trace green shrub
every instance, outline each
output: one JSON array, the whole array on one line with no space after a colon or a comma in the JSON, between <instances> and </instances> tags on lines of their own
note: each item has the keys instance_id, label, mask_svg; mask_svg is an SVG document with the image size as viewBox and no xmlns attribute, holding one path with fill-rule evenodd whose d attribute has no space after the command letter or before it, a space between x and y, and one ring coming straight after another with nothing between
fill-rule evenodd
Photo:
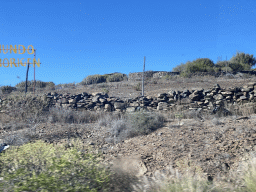
<instances>
[{"instance_id":1,"label":"green shrub","mask_svg":"<svg viewBox=\"0 0 256 192\"><path fill-rule=\"evenodd\" d=\"M77 140L70 143L72 144L68 146L48 144L42 141L26 144L20 147L13 147L11 148L0 156L1 165L1 172L0 174L3 179L0 184L0 188L3 192L5 189L9 191L85 191L98 191L103 190L108 191L108 184L110 175L106 169L98 165L99 159L99 155L96 155L80 152L84 150L81 143Z\"/></svg>"},{"instance_id":2,"label":"green shrub","mask_svg":"<svg viewBox=\"0 0 256 192\"><path fill-rule=\"evenodd\" d=\"M233 68L231 69L235 72L243 71L244 70L244 66L242 64L236 63L230 63L227 65L231 68Z\"/></svg>"},{"instance_id":3,"label":"green shrub","mask_svg":"<svg viewBox=\"0 0 256 192\"><path fill-rule=\"evenodd\" d=\"M3 94L7 94L11 93L14 89L14 87L10 86L3 86L2 85L1 90Z\"/></svg>"},{"instance_id":4,"label":"green shrub","mask_svg":"<svg viewBox=\"0 0 256 192\"><path fill-rule=\"evenodd\" d=\"M118 82L123 81L128 79L126 74L119 73L115 73L111 75L108 75L106 81L109 82Z\"/></svg>"},{"instance_id":5,"label":"green shrub","mask_svg":"<svg viewBox=\"0 0 256 192\"><path fill-rule=\"evenodd\" d=\"M192 73L199 72L213 72L217 69L214 68L216 68L212 60L211 60L207 58L200 58L191 62L191 61L186 62L186 64L182 64L178 66L173 69L174 72L180 72L180 76L183 77L189 77Z\"/></svg>"},{"instance_id":6,"label":"green shrub","mask_svg":"<svg viewBox=\"0 0 256 192\"><path fill-rule=\"evenodd\" d=\"M232 68L230 67L223 67L222 66L221 71L224 71L227 72L225 71L229 72L233 72Z\"/></svg>"},{"instance_id":7,"label":"green shrub","mask_svg":"<svg viewBox=\"0 0 256 192\"><path fill-rule=\"evenodd\" d=\"M251 70L252 67L255 66L256 62L256 60L253 56L253 53L252 55L246 54L243 52L241 52L237 51L236 55L235 55L230 59L230 63L242 64L241 65L243 66L244 70Z\"/></svg>"}]
</instances>

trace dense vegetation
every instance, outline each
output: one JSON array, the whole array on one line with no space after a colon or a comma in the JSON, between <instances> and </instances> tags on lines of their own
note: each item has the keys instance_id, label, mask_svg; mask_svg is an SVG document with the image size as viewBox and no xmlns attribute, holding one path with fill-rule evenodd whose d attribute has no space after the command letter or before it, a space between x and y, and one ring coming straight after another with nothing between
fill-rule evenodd
<instances>
[{"instance_id":1,"label":"dense vegetation","mask_svg":"<svg viewBox=\"0 0 256 192\"><path fill-rule=\"evenodd\" d=\"M256 65L256 60L253 56L253 55L246 54L242 52L242 53L237 52L235 56L234 56L228 61L219 61L215 64L214 65L213 61L207 58L201 58L191 61L193 62L189 61L186 63L182 63L173 69L173 72L180 72L182 77L183 76L187 76L193 73L198 72L212 72L225 71L232 72L247 71L252 70L252 67Z\"/></svg>"}]
</instances>

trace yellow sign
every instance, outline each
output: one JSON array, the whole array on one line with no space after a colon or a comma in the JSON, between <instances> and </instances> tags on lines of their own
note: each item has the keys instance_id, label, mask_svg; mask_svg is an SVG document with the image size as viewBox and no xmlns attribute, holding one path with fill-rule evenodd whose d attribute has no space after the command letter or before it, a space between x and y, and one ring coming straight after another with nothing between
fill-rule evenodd
<instances>
[{"instance_id":1,"label":"yellow sign","mask_svg":"<svg viewBox=\"0 0 256 192\"><path fill-rule=\"evenodd\" d=\"M34 54L35 52L34 47L31 45L28 46L27 49L22 45L18 45L18 49L17 50L17 45L13 46L11 44L9 49L7 44L6 48L5 49L4 45L0 45L0 53L7 54L9 50L9 52L11 55L12 53L17 54L25 54L27 51L27 54ZM18 58L16 63L14 58L9 58L11 59L6 58L2 59L0 57L0 67L12 67L13 65L16 67L20 67L20 65L25 67L27 64L31 64L31 58L27 58L26 61L28 62L23 62L24 58L19 59ZM33 61L33 65L35 68L35 63L39 68L40 66L40 59L38 59L38 63L34 57Z\"/></svg>"}]
</instances>

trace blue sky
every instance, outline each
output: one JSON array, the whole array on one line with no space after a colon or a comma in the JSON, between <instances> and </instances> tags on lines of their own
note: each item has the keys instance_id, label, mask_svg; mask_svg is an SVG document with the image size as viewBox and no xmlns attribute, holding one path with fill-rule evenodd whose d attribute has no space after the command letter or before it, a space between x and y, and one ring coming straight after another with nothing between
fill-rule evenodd
<instances>
[{"instance_id":1,"label":"blue sky","mask_svg":"<svg viewBox=\"0 0 256 192\"><path fill-rule=\"evenodd\" d=\"M128 74L132 72L138 72L143 70L143 60L146 55L146 70L163 71L170 71L178 65L200 58L209 58L216 64L218 57L222 56L222 60L229 59L239 51L255 55L256 29L255 16L256 10L256 2L252 0L218 0L214 1L192 0L171 1L163 0L157 1L131 0L127 1L117 0L96 0L92 1L86 0L57 0L53 1L47 0L43 1L35 0L2 0L0 6L0 46L13 45L32 45L37 50L36 57L40 59L41 66L36 68L36 80L47 81L52 81L56 84L63 83L80 82L88 75L118 72ZM0 67L0 85L14 85L25 80L26 67ZM6 54L0 53L0 58L33 58L33 55ZM30 67L29 80L34 80L34 67Z\"/></svg>"}]
</instances>

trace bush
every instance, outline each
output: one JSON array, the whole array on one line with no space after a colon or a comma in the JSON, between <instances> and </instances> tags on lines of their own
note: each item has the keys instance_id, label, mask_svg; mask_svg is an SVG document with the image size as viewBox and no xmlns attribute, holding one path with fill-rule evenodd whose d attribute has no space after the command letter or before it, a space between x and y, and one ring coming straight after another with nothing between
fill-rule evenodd
<instances>
[{"instance_id":1,"label":"bush","mask_svg":"<svg viewBox=\"0 0 256 192\"><path fill-rule=\"evenodd\" d=\"M132 114L127 114L127 117L128 121L132 128L134 134L137 135L141 135L148 134L156 130L162 126L164 121L164 117L163 116L159 114L143 112L143 111L141 112L136 112Z\"/></svg>"},{"instance_id":2,"label":"bush","mask_svg":"<svg viewBox=\"0 0 256 192\"><path fill-rule=\"evenodd\" d=\"M100 83L106 82L106 81L107 76L105 75L101 75L98 74L94 75L90 75L85 78L80 84L83 85L95 84Z\"/></svg>"},{"instance_id":3,"label":"bush","mask_svg":"<svg viewBox=\"0 0 256 192\"><path fill-rule=\"evenodd\" d=\"M184 71L185 71L186 65L186 64L181 63L180 65L172 69L174 70L171 71L176 72L180 72L180 73Z\"/></svg>"},{"instance_id":4,"label":"bush","mask_svg":"<svg viewBox=\"0 0 256 192\"><path fill-rule=\"evenodd\" d=\"M69 108L67 109L60 108L54 107L50 107L49 110L48 121L52 123L60 122L61 123L78 123L76 124L85 123L89 123L97 121L101 114L94 111L86 111L88 110L82 111L75 111Z\"/></svg>"},{"instance_id":5,"label":"bush","mask_svg":"<svg viewBox=\"0 0 256 192\"><path fill-rule=\"evenodd\" d=\"M131 113L127 113L123 116L115 117L117 116L105 116L98 120L98 126L104 126L108 128L108 132L110 133L110 137L106 139L110 142L119 142L127 138L135 137L135 136L148 134L159 128L163 125L165 119L162 115L154 113L148 113L144 111L138 111L140 112Z\"/></svg>"},{"instance_id":6,"label":"bush","mask_svg":"<svg viewBox=\"0 0 256 192\"><path fill-rule=\"evenodd\" d=\"M3 94L8 94L12 92L14 89L15 91L15 87L9 86L3 86L2 85L1 90Z\"/></svg>"},{"instance_id":7,"label":"bush","mask_svg":"<svg viewBox=\"0 0 256 192\"><path fill-rule=\"evenodd\" d=\"M244 70L251 70L252 67L255 66L256 62L256 60L253 56L253 55L246 54L243 52L239 53L238 51L235 56L233 56L230 60L231 63L241 64L244 68Z\"/></svg>"},{"instance_id":8,"label":"bush","mask_svg":"<svg viewBox=\"0 0 256 192\"><path fill-rule=\"evenodd\" d=\"M227 72L225 71L229 72L233 72L233 69L230 67L223 67L222 66L221 71L224 71Z\"/></svg>"},{"instance_id":9,"label":"bush","mask_svg":"<svg viewBox=\"0 0 256 192\"><path fill-rule=\"evenodd\" d=\"M35 82L35 88L45 88L49 89L54 90L55 84L52 82L45 82L38 80L36 81ZM23 92L24 90L25 92L25 87L26 81L23 81L19 83L14 86ZM31 92L32 91L33 91L34 84L34 80L30 80L32 81L27 81L27 91Z\"/></svg>"},{"instance_id":10,"label":"bush","mask_svg":"<svg viewBox=\"0 0 256 192\"><path fill-rule=\"evenodd\" d=\"M106 81L109 82L119 82L125 80L127 80L128 79L126 74L118 73L113 73L115 74L108 75Z\"/></svg>"},{"instance_id":11,"label":"bush","mask_svg":"<svg viewBox=\"0 0 256 192\"><path fill-rule=\"evenodd\" d=\"M190 62L189 60L186 64L182 64L173 69L173 71L176 71L181 73L181 76L186 77L188 77L191 73L200 72L214 72L215 68L213 61L207 58L200 58Z\"/></svg>"},{"instance_id":12,"label":"bush","mask_svg":"<svg viewBox=\"0 0 256 192\"><path fill-rule=\"evenodd\" d=\"M133 88L137 91L141 91L141 83L139 83Z\"/></svg>"},{"instance_id":13,"label":"bush","mask_svg":"<svg viewBox=\"0 0 256 192\"><path fill-rule=\"evenodd\" d=\"M97 164L99 161L99 155L95 155L83 152L84 150L80 141L72 141L69 146L48 144L42 141L36 141L38 142L26 144L20 147L13 147L11 148L0 156L1 165L1 172L0 174L3 179L0 185L0 189L11 191L94 191L107 190L109 189L108 185L110 172Z\"/></svg>"}]
</instances>

